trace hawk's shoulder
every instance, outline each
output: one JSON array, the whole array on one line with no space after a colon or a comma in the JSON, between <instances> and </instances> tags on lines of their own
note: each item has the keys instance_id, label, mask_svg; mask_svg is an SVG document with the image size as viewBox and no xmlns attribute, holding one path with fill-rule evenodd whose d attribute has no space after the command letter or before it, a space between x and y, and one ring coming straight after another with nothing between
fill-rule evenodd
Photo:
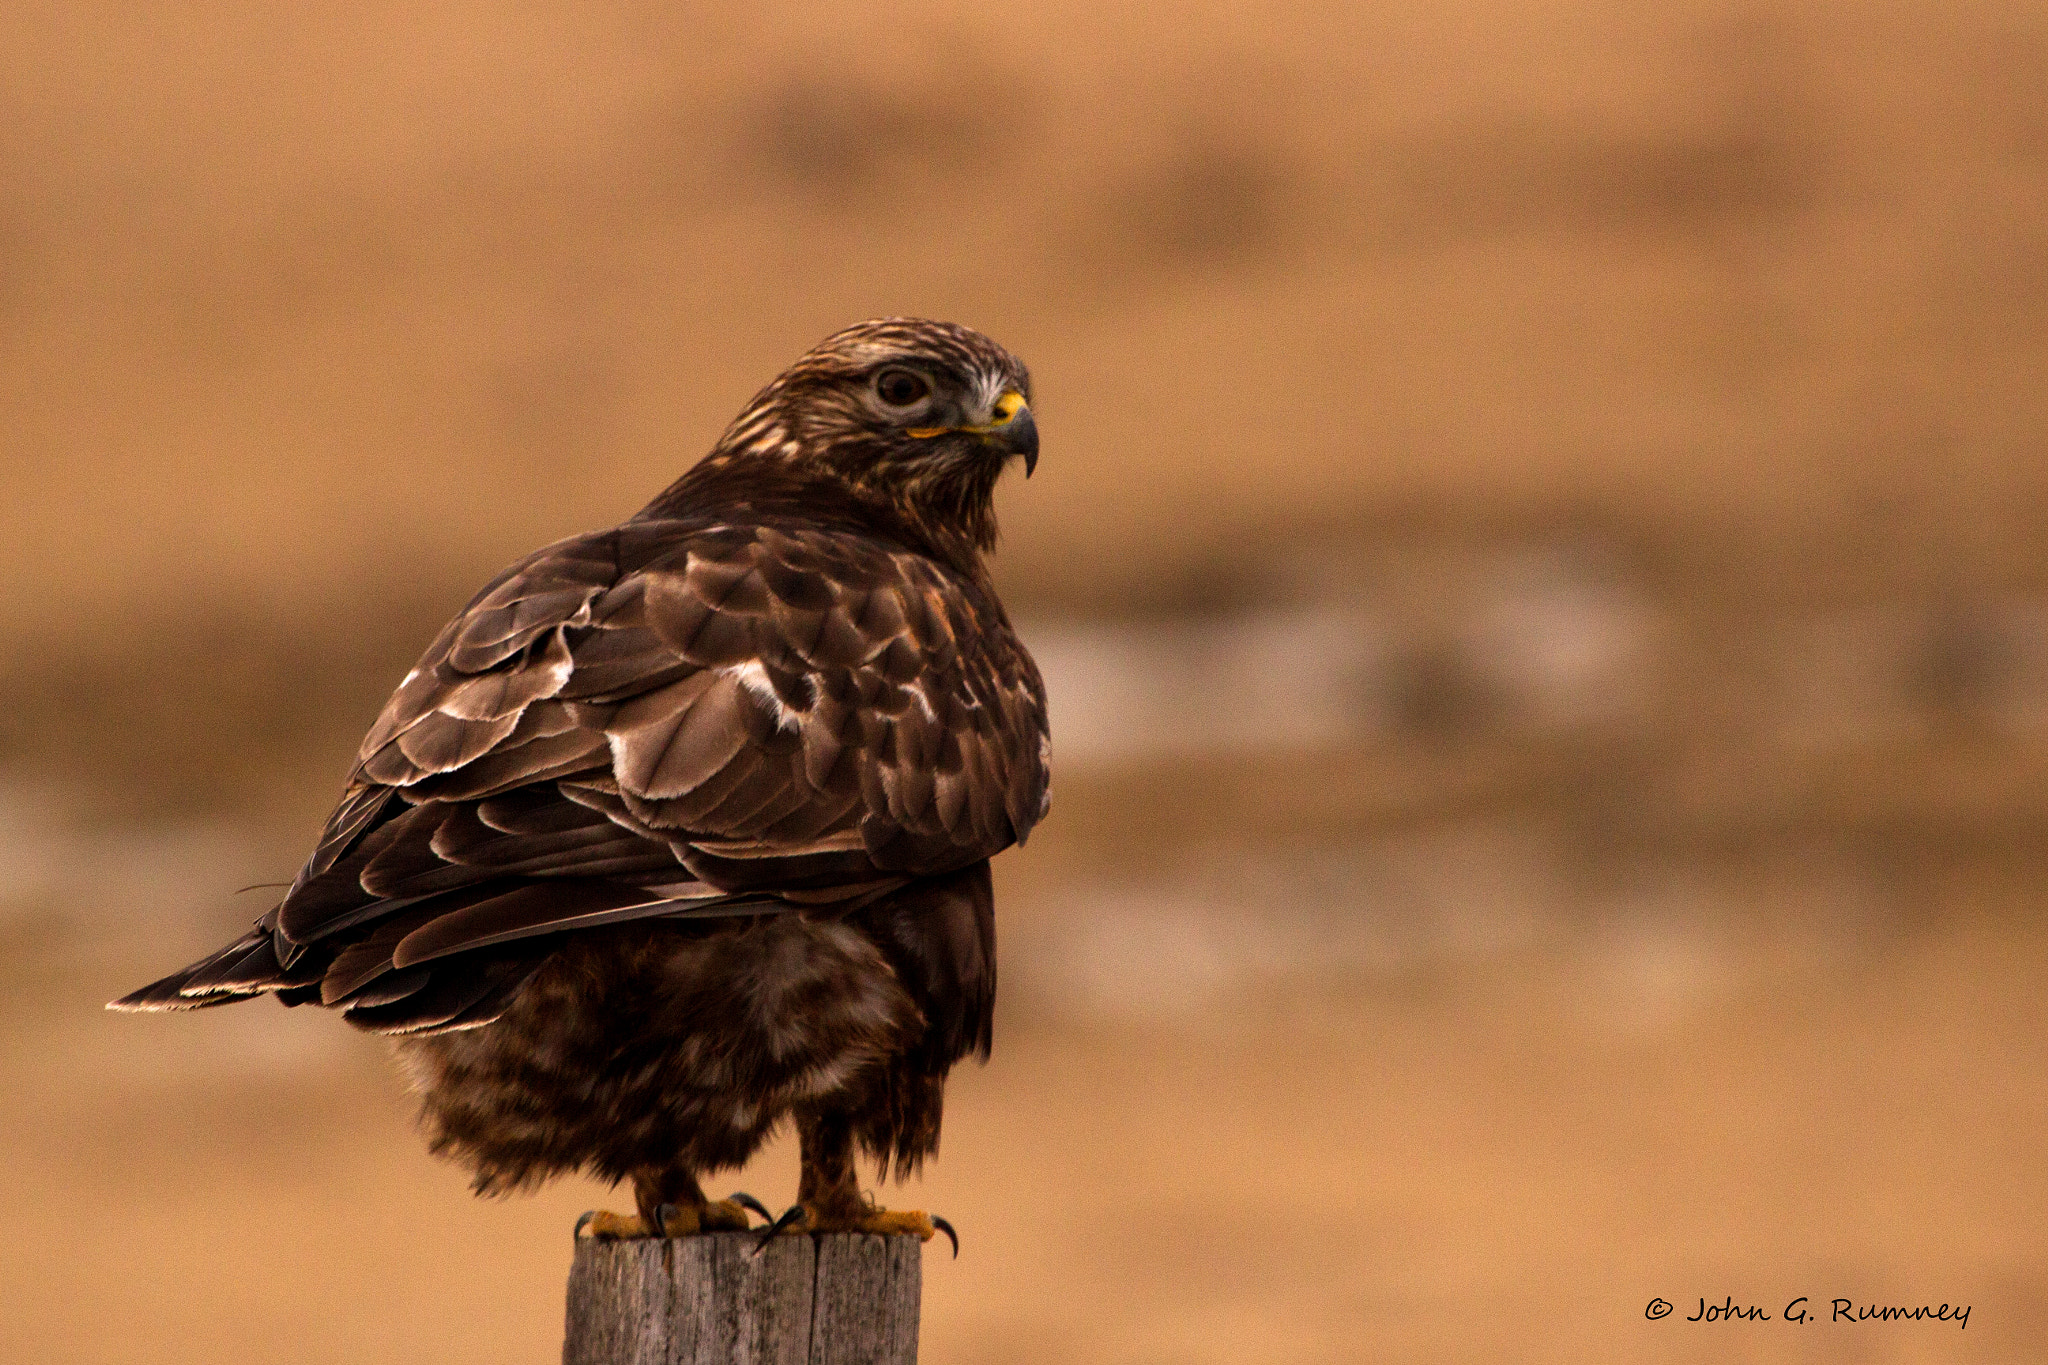
<instances>
[{"instance_id":1,"label":"hawk's shoulder","mask_svg":"<svg viewBox=\"0 0 2048 1365\"><path fill-rule=\"evenodd\" d=\"M603 811L622 826L673 845L694 874L727 889L810 892L835 881L946 871L989 856L1024 837L1046 811L1047 713L1039 674L988 587L886 537L802 517L651 517L546 547L501 573L445 628L398 689L364 741L348 791L306 873L317 876L388 812L394 794L408 803L479 801L542 785Z\"/></svg>"}]
</instances>

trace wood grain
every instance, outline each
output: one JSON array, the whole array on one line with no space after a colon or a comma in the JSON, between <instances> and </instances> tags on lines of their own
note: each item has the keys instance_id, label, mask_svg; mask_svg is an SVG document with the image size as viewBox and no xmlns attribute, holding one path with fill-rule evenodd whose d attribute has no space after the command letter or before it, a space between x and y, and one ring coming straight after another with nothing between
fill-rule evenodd
<instances>
[{"instance_id":1,"label":"wood grain","mask_svg":"<svg viewBox=\"0 0 2048 1365\"><path fill-rule=\"evenodd\" d=\"M755 1258L753 1234L721 1233L662 1240L578 1240L569 1280L563 1365L913 1365L916 1356L921 1288L921 1244L915 1237L854 1234L779 1237Z\"/></svg>"}]
</instances>

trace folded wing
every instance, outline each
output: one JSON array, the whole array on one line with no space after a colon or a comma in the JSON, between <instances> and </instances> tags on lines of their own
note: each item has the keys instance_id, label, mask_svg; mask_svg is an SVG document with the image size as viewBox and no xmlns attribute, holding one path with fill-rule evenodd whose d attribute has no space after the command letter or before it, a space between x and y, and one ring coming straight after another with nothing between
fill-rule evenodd
<instances>
[{"instance_id":1,"label":"folded wing","mask_svg":"<svg viewBox=\"0 0 2048 1365\"><path fill-rule=\"evenodd\" d=\"M1022 839L1046 810L1046 722L1041 681L991 594L920 557L840 530L646 521L551 546L506 571L442 632L378 717L318 847L281 904L229 949L116 1004L137 1009L192 1008L262 992L344 1008L354 1022L383 1031L437 1030L489 1022L563 933L634 918L772 913L803 906L855 906L917 878L962 869Z\"/></svg>"}]
</instances>

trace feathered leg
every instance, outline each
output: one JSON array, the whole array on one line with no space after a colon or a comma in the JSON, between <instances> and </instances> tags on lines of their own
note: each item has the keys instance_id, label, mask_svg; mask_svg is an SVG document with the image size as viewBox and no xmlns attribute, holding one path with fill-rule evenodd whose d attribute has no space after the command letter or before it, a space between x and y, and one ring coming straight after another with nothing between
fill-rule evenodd
<instances>
[{"instance_id":1,"label":"feathered leg","mask_svg":"<svg viewBox=\"0 0 2048 1365\"><path fill-rule=\"evenodd\" d=\"M854 1231L887 1235L909 1234L927 1240L944 1230L958 1255L958 1237L947 1222L921 1211L882 1210L860 1191L854 1164L854 1121L843 1112L814 1112L797 1116L801 1163L798 1203L765 1231L763 1241L788 1227L811 1233Z\"/></svg>"},{"instance_id":2,"label":"feathered leg","mask_svg":"<svg viewBox=\"0 0 2048 1365\"><path fill-rule=\"evenodd\" d=\"M799 1118L800 1168L798 1202L805 1208L812 1231L823 1231L826 1225L848 1226L876 1212L876 1205L860 1191L854 1163L853 1125L843 1113L808 1114Z\"/></svg>"}]
</instances>

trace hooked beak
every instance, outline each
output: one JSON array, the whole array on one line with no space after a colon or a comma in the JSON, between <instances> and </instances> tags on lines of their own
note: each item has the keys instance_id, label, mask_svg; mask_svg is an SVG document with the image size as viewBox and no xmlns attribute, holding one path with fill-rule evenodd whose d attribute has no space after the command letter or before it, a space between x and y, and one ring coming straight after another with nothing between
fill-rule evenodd
<instances>
[{"instance_id":1,"label":"hooked beak","mask_svg":"<svg viewBox=\"0 0 2048 1365\"><path fill-rule=\"evenodd\" d=\"M1021 456L1024 460L1027 479L1035 470L1039 446L1035 423L1023 395L1015 390L1008 390L997 400L988 423L952 428L910 428L906 434L918 439L928 439L957 432L977 434L1008 456Z\"/></svg>"},{"instance_id":2,"label":"hooked beak","mask_svg":"<svg viewBox=\"0 0 2048 1365\"><path fill-rule=\"evenodd\" d=\"M1035 470L1039 448L1038 436L1034 419L1023 396L1014 389L1003 394L996 404L992 422L982 427L971 428L993 442L1010 455L1022 456L1028 478Z\"/></svg>"}]
</instances>

